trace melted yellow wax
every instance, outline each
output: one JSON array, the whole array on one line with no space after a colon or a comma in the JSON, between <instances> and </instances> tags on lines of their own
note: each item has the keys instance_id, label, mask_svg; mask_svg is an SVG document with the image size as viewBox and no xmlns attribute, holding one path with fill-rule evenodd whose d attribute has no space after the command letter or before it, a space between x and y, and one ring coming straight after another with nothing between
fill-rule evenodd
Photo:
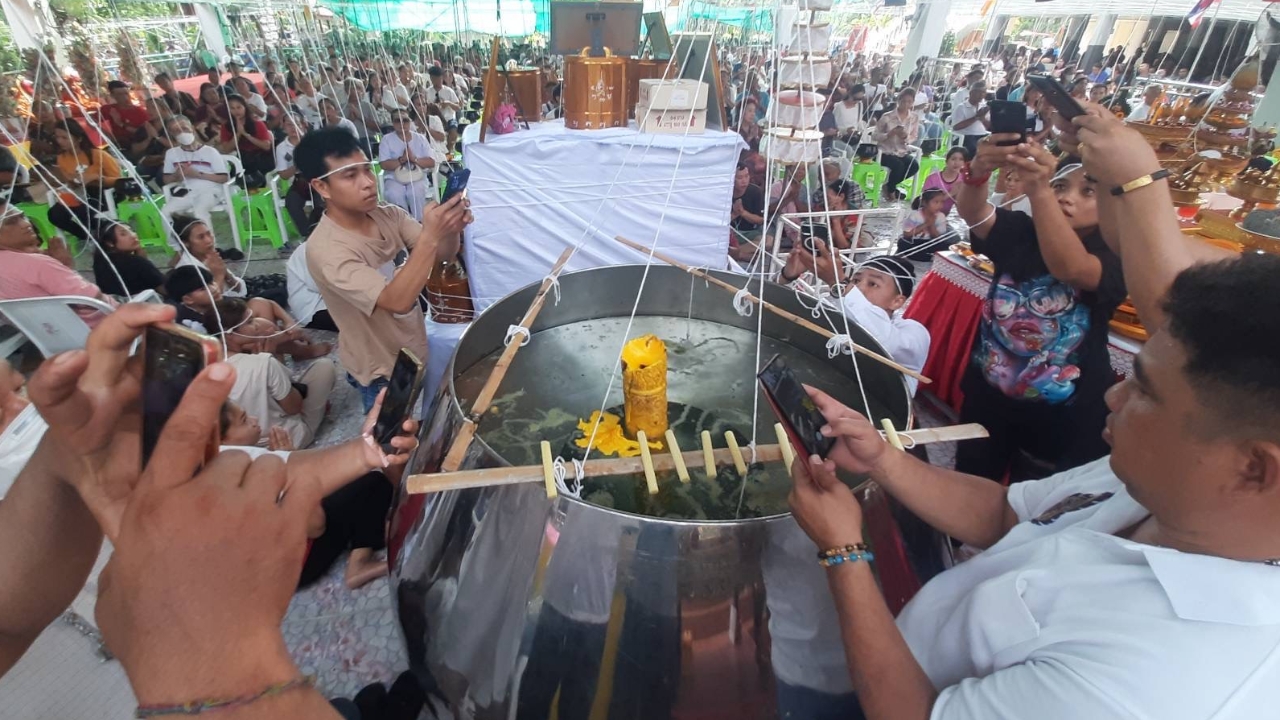
<instances>
[{"instance_id":1,"label":"melted yellow wax","mask_svg":"<svg viewBox=\"0 0 1280 720\"><path fill-rule=\"evenodd\" d=\"M588 448L593 428L598 419L600 424L595 436L595 441L590 448L606 455L616 455L620 457L632 457L640 455L640 446L638 441L626 437L618 415L606 412L602 416L600 411L594 411L589 419L579 421L578 427L584 436L574 441L578 448ZM651 450L662 450L663 444L658 441L648 441Z\"/></svg>"}]
</instances>

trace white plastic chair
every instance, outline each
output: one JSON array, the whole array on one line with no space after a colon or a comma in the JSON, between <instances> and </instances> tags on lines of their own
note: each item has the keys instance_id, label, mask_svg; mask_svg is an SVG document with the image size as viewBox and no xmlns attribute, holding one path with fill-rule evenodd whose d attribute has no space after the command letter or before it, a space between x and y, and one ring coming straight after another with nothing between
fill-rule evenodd
<instances>
[{"instance_id":1,"label":"white plastic chair","mask_svg":"<svg viewBox=\"0 0 1280 720\"><path fill-rule=\"evenodd\" d=\"M115 309L106 302L92 298L80 296L49 296L43 297L0 301L0 316L11 324L31 342L43 356L48 357L71 350L84 348L91 328L74 308L85 307L107 315Z\"/></svg>"},{"instance_id":2,"label":"white plastic chair","mask_svg":"<svg viewBox=\"0 0 1280 720\"><path fill-rule=\"evenodd\" d=\"M287 231L284 218L285 208L285 198L279 189L280 183L279 172L273 171L267 174L268 188L273 201L274 212L281 238L287 243L292 241Z\"/></svg>"}]
</instances>

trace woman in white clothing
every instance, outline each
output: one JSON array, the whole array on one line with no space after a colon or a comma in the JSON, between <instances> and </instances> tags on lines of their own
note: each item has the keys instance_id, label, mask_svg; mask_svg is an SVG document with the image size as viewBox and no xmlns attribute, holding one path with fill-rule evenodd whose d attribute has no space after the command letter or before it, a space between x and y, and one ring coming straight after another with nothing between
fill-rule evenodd
<instances>
[{"instance_id":1,"label":"woman in white clothing","mask_svg":"<svg viewBox=\"0 0 1280 720\"><path fill-rule=\"evenodd\" d=\"M379 162L386 173L384 177L384 194L387 201L404 209L418 221L422 220L428 190L432 185L430 171L437 165L431 145L425 136L412 131L412 123L408 111L398 109L391 112L393 132L383 136L379 149Z\"/></svg>"}]
</instances>

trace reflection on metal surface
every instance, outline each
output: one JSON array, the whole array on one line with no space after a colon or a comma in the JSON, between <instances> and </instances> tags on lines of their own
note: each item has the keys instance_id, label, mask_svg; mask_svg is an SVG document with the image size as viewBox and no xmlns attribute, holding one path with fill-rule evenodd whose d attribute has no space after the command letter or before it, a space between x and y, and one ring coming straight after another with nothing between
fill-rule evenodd
<instances>
[{"instance_id":1,"label":"reflection on metal surface","mask_svg":"<svg viewBox=\"0 0 1280 720\"><path fill-rule=\"evenodd\" d=\"M813 546L786 511L784 493L759 495L764 517L724 521L664 519L631 514L561 496L549 501L540 483L407 496L403 492L393 513L390 544L394 589L413 667L452 717L535 720L714 718L808 717L821 707L838 711L850 702L847 672L832 602ZM538 442L548 439L556 449L600 403L623 340L621 334L640 286L642 267L620 266L562 275L562 302L544 309L499 392L497 408L485 417L463 464L465 469L538 461ZM673 403L714 411L749 433L753 406L756 318L740 318L723 292L670 267L651 267L631 335L653 332L671 346L669 396ZM521 316L536 290L530 286L491 307L466 331L427 423L410 471L434 471L496 354L508 325ZM824 340L783 320L765 316L762 361L778 351L810 381L856 408L862 404L849 357L827 360ZM910 427L910 405L904 382L895 372L864 360L858 364L874 417L890 417L898 428ZM796 312L803 312L789 290L769 285L765 298ZM774 417L762 400L757 425L761 443L771 442ZM854 340L878 350L876 342L855 327ZM672 473L658 482L680 484ZM606 405L621 405L619 392ZM710 482L696 472L692 483Z\"/></svg>"}]
</instances>

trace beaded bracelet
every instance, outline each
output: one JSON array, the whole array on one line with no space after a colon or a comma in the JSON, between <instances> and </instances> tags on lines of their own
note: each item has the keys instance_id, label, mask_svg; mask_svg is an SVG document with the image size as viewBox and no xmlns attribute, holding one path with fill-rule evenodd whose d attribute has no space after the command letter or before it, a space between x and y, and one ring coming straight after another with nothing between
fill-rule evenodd
<instances>
[{"instance_id":1,"label":"beaded bracelet","mask_svg":"<svg viewBox=\"0 0 1280 720\"><path fill-rule=\"evenodd\" d=\"M170 715L196 715L204 712L235 708L250 704L263 699L279 695L296 688L314 686L315 676L303 676L288 681L272 685L257 693L237 698L196 700L176 705L139 706L135 713L135 718L146 718Z\"/></svg>"},{"instance_id":2,"label":"beaded bracelet","mask_svg":"<svg viewBox=\"0 0 1280 720\"><path fill-rule=\"evenodd\" d=\"M832 548L818 552L816 557L820 560L840 555L844 555L855 552L864 552L869 550L869 546L862 542L854 544Z\"/></svg>"},{"instance_id":3,"label":"beaded bracelet","mask_svg":"<svg viewBox=\"0 0 1280 720\"><path fill-rule=\"evenodd\" d=\"M855 563L859 561L863 561L869 563L875 559L873 553L866 551L837 555L819 560L819 564L825 568L846 563Z\"/></svg>"}]
</instances>

